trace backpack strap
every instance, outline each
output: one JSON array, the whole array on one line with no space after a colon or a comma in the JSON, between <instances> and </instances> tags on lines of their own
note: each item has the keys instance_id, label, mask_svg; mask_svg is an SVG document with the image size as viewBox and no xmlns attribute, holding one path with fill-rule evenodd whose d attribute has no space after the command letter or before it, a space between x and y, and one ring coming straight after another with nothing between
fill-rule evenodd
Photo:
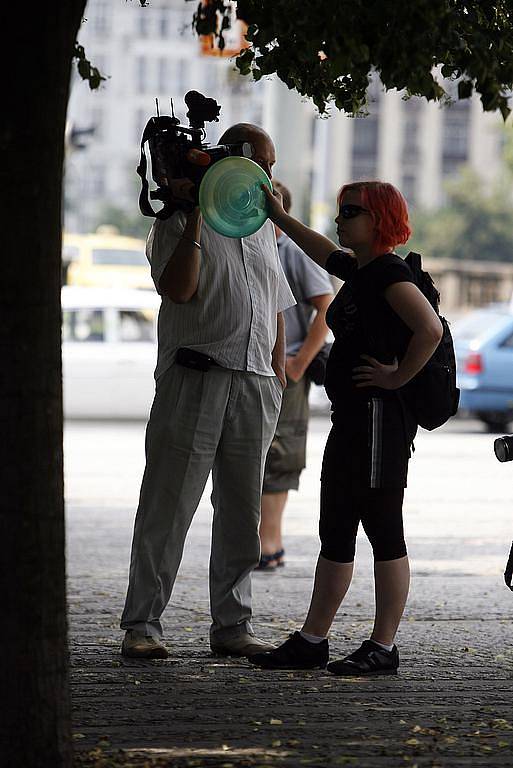
<instances>
[{"instance_id":1,"label":"backpack strap","mask_svg":"<svg viewBox=\"0 0 513 768\"><path fill-rule=\"evenodd\" d=\"M408 265L412 272L414 280L417 286L428 300L436 312L439 314L440 294L434 283L430 274L422 268L422 259L421 255L415 252L409 252L404 260Z\"/></svg>"},{"instance_id":2,"label":"backpack strap","mask_svg":"<svg viewBox=\"0 0 513 768\"><path fill-rule=\"evenodd\" d=\"M422 279L422 259L421 255L415 252L410 251L404 259L405 262L409 267L413 274L414 278L417 283L420 283Z\"/></svg>"}]
</instances>

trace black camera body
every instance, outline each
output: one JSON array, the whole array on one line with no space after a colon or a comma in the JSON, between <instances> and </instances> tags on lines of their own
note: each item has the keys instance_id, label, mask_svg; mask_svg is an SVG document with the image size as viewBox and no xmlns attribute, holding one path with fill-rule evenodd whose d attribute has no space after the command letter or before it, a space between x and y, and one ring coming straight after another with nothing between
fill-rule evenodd
<instances>
[{"instance_id":1,"label":"black camera body","mask_svg":"<svg viewBox=\"0 0 513 768\"><path fill-rule=\"evenodd\" d=\"M199 186L204 175L213 164L226 157L233 156L251 157L253 153L253 146L247 142L210 146L206 142L205 122L217 122L221 108L214 99L206 97L196 91L190 91L183 97L188 109L187 118L190 126L183 126L175 116L161 116L157 105L157 115L151 118L145 127L141 141L141 156L137 172L143 182L138 204L143 215L166 219L175 211L180 210L188 212L198 203ZM174 195L170 186L173 180L190 180L194 185L190 192L194 200L182 199ZM158 188L150 191L147 176L147 160L145 150L147 142L151 159L151 175ZM163 207L156 213L151 205L150 200L159 200L164 203Z\"/></svg>"}]
</instances>

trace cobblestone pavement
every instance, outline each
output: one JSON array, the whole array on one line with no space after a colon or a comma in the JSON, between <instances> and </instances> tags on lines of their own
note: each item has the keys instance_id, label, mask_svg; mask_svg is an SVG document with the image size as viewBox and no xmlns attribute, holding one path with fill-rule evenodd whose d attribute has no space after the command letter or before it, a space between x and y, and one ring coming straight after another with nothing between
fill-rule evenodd
<instances>
[{"instance_id":1,"label":"cobblestone pavement","mask_svg":"<svg viewBox=\"0 0 513 768\"><path fill-rule=\"evenodd\" d=\"M496 463L491 450L492 438L476 429L457 426L418 438L405 505L406 528L413 575L409 602L397 640L401 655L400 673L396 678L340 679L323 672L266 672L254 669L244 660L214 658L209 653L207 571L211 509L206 492L193 523L172 601L165 613L166 642L172 653L170 660L141 662L120 657L119 618L125 592L131 533L143 458L143 424L68 424L66 430L66 478L68 530L68 564L74 731L78 766L154 765L235 768L242 766L364 766L368 768L408 766L513 766L513 654L511 622L513 595L503 586L501 574L513 530L513 466ZM309 598L317 549L316 525L319 465L329 424L324 417L311 420L307 467L299 494L292 494L286 517L287 566L276 573L254 575L255 628L261 638L278 641L300 626ZM355 580L329 635L333 659L351 650L369 635L373 610L372 564L368 542L359 538Z\"/></svg>"}]
</instances>

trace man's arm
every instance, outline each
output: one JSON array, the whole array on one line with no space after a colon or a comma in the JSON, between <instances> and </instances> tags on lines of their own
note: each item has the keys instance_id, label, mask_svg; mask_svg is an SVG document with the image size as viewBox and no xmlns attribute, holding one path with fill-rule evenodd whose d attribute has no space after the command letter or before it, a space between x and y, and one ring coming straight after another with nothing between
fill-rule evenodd
<instances>
[{"instance_id":1,"label":"man's arm","mask_svg":"<svg viewBox=\"0 0 513 768\"><path fill-rule=\"evenodd\" d=\"M326 312L333 299L333 294L324 294L312 297L308 300L316 309L317 313L309 328L308 332L301 347L295 356L287 357L286 362L286 370L287 378L296 382L300 380L311 362L325 343L328 330L325 319Z\"/></svg>"},{"instance_id":2,"label":"man's arm","mask_svg":"<svg viewBox=\"0 0 513 768\"><path fill-rule=\"evenodd\" d=\"M277 314L277 332L275 344L272 353L272 367L276 375L279 378L284 390L286 386L285 361L285 325L282 311Z\"/></svg>"},{"instance_id":3,"label":"man's arm","mask_svg":"<svg viewBox=\"0 0 513 768\"><path fill-rule=\"evenodd\" d=\"M187 216L185 229L165 269L159 282L160 293L166 296L172 301L179 304L188 302L195 295L198 285L201 260L201 250L199 246L201 233L202 217L198 206Z\"/></svg>"}]
</instances>

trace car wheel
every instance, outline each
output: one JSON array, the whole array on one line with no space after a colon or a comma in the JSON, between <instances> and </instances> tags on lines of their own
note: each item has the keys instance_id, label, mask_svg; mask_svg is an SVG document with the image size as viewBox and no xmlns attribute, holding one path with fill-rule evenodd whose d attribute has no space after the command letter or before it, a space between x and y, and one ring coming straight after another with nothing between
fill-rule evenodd
<instances>
[{"instance_id":1,"label":"car wheel","mask_svg":"<svg viewBox=\"0 0 513 768\"><path fill-rule=\"evenodd\" d=\"M504 433L508 432L508 428L511 421L511 414L505 413L486 413L482 414L477 414L478 418L485 424L488 432L493 433Z\"/></svg>"}]
</instances>

